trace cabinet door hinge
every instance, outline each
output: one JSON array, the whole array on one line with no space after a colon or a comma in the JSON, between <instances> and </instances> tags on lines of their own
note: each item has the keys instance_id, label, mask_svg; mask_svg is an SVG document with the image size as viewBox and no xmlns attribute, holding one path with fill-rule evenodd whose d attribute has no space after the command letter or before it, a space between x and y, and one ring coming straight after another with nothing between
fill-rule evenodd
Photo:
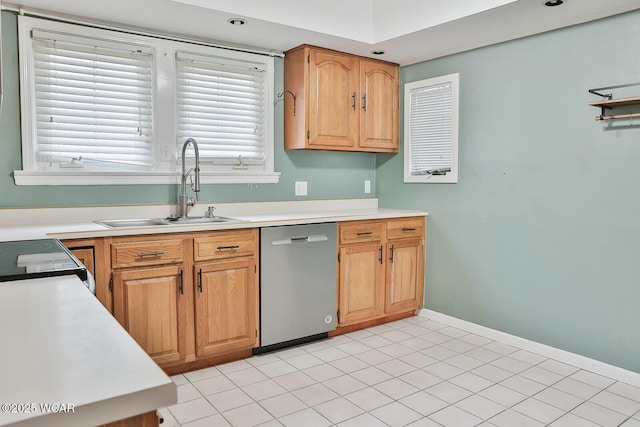
<instances>
[{"instance_id":1,"label":"cabinet door hinge","mask_svg":"<svg viewBox=\"0 0 640 427\"><path fill-rule=\"evenodd\" d=\"M307 139L310 139L310 131L307 131Z\"/></svg>"},{"instance_id":2,"label":"cabinet door hinge","mask_svg":"<svg viewBox=\"0 0 640 427\"><path fill-rule=\"evenodd\" d=\"M341 252L338 252L337 257L338 264L341 260L340 253Z\"/></svg>"},{"instance_id":3,"label":"cabinet door hinge","mask_svg":"<svg viewBox=\"0 0 640 427\"><path fill-rule=\"evenodd\" d=\"M339 324L340 321L340 311L338 308L337 313L337 320Z\"/></svg>"},{"instance_id":4,"label":"cabinet door hinge","mask_svg":"<svg viewBox=\"0 0 640 427\"><path fill-rule=\"evenodd\" d=\"M258 331L259 330L255 329L255 337L258 337Z\"/></svg>"},{"instance_id":5,"label":"cabinet door hinge","mask_svg":"<svg viewBox=\"0 0 640 427\"><path fill-rule=\"evenodd\" d=\"M113 277L111 277L109 281L109 287L108 287L110 292L113 292Z\"/></svg>"},{"instance_id":6,"label":"cabinet door hinge","mask_svg":"<svg viewBox=\"0 0 640 427\"><path fill-rule=\"evenodd\" d=\"M310 65L310 54L309 53L307 57L307 61Z\"/></svg>"}]
</instances>

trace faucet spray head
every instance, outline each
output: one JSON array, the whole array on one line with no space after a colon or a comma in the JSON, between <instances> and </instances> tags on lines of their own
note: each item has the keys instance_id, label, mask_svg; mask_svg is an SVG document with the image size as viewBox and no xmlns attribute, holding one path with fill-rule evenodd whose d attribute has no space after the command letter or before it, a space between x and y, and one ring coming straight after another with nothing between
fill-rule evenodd
<instances>
[{"instance_id":1,"label":"faucet spray head","mask_svg":"<svg viewBox=\"0 0 640 427\"><path fill-rule=\"evenodd\" d=\"M196 161L197 163L195 169L195 182L193 186L193 190L195 194L195 198L198 202L200 199L200 175L199 160L197 149L196 151Z\"/></svg>"}]
</instances>

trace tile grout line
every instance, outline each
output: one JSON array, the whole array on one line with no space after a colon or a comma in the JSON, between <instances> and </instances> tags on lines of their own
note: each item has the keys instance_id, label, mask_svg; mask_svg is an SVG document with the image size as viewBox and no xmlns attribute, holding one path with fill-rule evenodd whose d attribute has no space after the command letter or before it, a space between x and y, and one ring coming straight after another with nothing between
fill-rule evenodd
<instances>
[{"instance_id":1,"label":"tile grout line","mask_svg":"<svg viewBox=\"0 0 640 427\"><path fill-rule=\"evenodd\" d=\"M640 373L633 372L623 368L612 365L574 353L500 331L451 316L435 311L423 308L418 311L417 316L429 319L438 319L439 322L497 341L516 344L508 344L537 354L543 355L551 359L565 363L596 374L638 387L640 387Z\"/></svg>"},{"instance_id":2,"label":"tile grout line","mask_svg":"<svg viewBox=\"0 0 640 427\"><path fill-rule=\"evenodd\" d=\"M426 317L424 322L412 322L400 321L385 325L385 328L376 327L375 331L370 331L374 328L362 331L367 331L369 335L361 336L362 334L356 335L359 331L352 333L354 337L358 336L361 338L354 338L350 337L346 334L337 338L347 338L338 340L332 338L321 342L320 348L318 348L318 342L283 350L272 354L277 357L278 361L284 362L288 366L294 369L292 372L280 374L272 377L267 374L265 380L255 381L241 386L228 376L234 373L239 372L253 368L264 375L265 373L258 368L264 364L258 365L249 363L244 367L226 372L223 370L216 369L211 377L202 378L192 381L185 375L180 374L186 380L186 384L191 384L195 388L199 395L203 398L226 420L230 422L200 391L194 384L196 382L214 378L221 375L233 384L234 388L246 394L242 388L265 381L270 380L282 387L282 385L274 379L290 374L301 373L308 377L305 370L318 366L328 366L342 373L340 376L319 380L311 376L312 384L290 390L286 387L283 387L285 391L258 401L248 394L252 401L269 414L274 420L278 420L290 415L310 409L314 411L325 419L325 417L315 409L319 405L339 399L343 399L363 412L345 419L336 424L344 423L354 418L367 414L384 423L385 422L372 414L372 411L390 404L396 403L420 415L419 419L426 418L436 423L430 416L453 406L458 410L487 422L499 415L511 409L523 416L530 418L530 416L521 412L514 408L521 403L531 399L548 406L563 412L560 416L551 422L552 423L569 414L583 418L571 412L587 402L600 407L600 405L590 400L605 391L621 398L627 399L634 403L638 403L635 399L630 399L623 394L618 394L619 390L608 390L618 383L625 384L635 388L633 385L611 379L613 382L607 385L595 386L593 384L585 383L577 379L571 377L581 371L592 374L598 375L597 373L574 365L568 365L576 370L568 374L546 369L542 364L549 361L563 363L553 358L548 358L535 352L521 346L512 346L496 340L489 340L489 342L478 344L462 340L463 337L474 336L490 339L488 337L484 337L480 334L476 334L443 322L436 326L441 326L435 330L422 324L432 322L437 323L432 319ZM304 408L281 417L276 417L259 402L270 398L289 394L297 399L295 392L304 388L316 385L324 386L324 383L333 379L348 377L363 384L363 388L358 390L373 389L391 399L391 402L375 408L367 410L345 397L357 391L349 392L342 394L338 393L338 396L312 406L306 402L299 399L304 405ZM519 377L537 384L543 388L530 395L527 392L524 399L509 406L506 406L499 402L493 402L505 409L486 419L482 415L477 415L462 408L457 405L464 400L474 396L480 396L486 398L479 394L483 391L496 385L500 385L514 392L522 394L522 392L513 389L503 383L509 379L515 377ZM436 398L439 398L429 392L429 388L445 383L456 386L470 394L451 403L447 402L447 405L425 416L415 411L400 401L401 400L422 392L426 393ZM343 351L344 356L334 359L326 360L317 356L317 359L322 363L318 364L299 368L286 361L295 357L304 356L308 356L315 357L316 352L323 349L333 349L342 351L338 346L349 344L350 343L359 343L370 349L361 352L351 353L347 351ZM416 372L425 372L430 375L434 375L424 369L440 363L443 363L461 371L447 378L445 378L435 375L440 381L425 388L421 386L415 386L401 377ZM566 394L576 399L579 399L581 403L567 410L538 398L540 394L549 389ZM409 351L404 355L420 354L435 361L421 367L402 360L403 355L391 355L379 349L392 345L399 345ZM580 384L594 388L598 391L590 397L586 398L574 394L570 391L566 391L553 387L567 378ZM405 385L417 389L404 396L395 398L377 389L376 386L391 380L396 380ZM485 348L495 343L507 345L513 348L513 351L506 353L494 351L493 352L500 357L491 360L487 359L477 358L468 354L478 349L483 349L486 351L492 351L491 349ZM392 333L393 331L403 333L407 335L406 339L398 339L405 338L396 336L397 340L390 340L392 344L376 347L371 347L361 343L361 340L375 336L379 336ZM466 374L470 374L490 383L492 383L483 388L477 389L477 391L458 385L450 380L463 376ZM377 369L391 378L381 381L377 381L372 383L361 381L352 374L371 368ZM473 371L485 366L489 366L509 373L509 376L498 381L490 378L486 378L481 375L474 373ZM535 367L549 374L557 375L560 377L549 384L538 381L538 378L532 378L521 375L523 373ZM360 367L351 371L346 372L344 367L340 369L332 363L352 357L367 366ZM377 351L390 357L388 361L374 362L370 362L359 358L358 355L371 351ZM507 358L517 361L522 364L521 369L514 367L516 372L502 368L498 365L493 364L495 361ZM464 356L469 359L482 364L472 367L458 366L455 364L446 363L459 356ZM435 347L441 347L451 352L451 355L441 359L422 352ZM418 339L431 345L425 348L419 349L405 346L400 342ZM378 366L391 362L395 362L404 365L411 370L405 372L403 369L392 372L395 368L388 366L388 371ZM423 336L436 332L447 337L445 340L435 343L423 338ZM523 353L523 358L513 357L516 353L523 352L530 353L537 356L544 357L544 359L533 362ZM462 341L474 347L459 351L465 346L447 346L442 344L450 343L454 341ZM412 327L410 328L420 327L426 331L421 334L410 334L401 330ZM607 410L618 413L622 417L624 417L623 423L633 418L640 410L631 415L624 415L608 407L602 407ZM295 350L305 352L295 356ZM247 402L247 405L241 405L231 410L252 404ZM442 329L450 329L449 334L445 333ZM266 362L265 365L274 362ZM460 332L453 332L457 329ZM173 414L169 408L169 413ZM487 400L494 401L490 398ZM191 421L196 421L200 418Z\"/></svg>"}]
</instances>

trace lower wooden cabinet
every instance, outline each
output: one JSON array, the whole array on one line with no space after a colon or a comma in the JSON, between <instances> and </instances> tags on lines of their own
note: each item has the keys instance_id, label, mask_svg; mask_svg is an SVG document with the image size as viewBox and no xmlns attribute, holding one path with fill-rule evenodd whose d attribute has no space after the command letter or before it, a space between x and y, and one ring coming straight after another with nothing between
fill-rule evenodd
<instances>
[{"instance_id":1,"label":"lower wooden cabinet","mask_svg":"<svg viewBox=\"0 0 640 427\"><path fill-rule=\"evenodd\" d=\"M183 280L184 274L182 265L174 265L151 268L136 268L113 272L114 314L121 324L144 350L160 365L182 361L186 359L186 332L187 298L185 298Z\"/></svg>"},{"instance_id":2,"label":"lower wooden cabinet","mask_svg":"<svg viewBox=\"0 0 640 427\"><path fill-rule=\"evenodd\" d=\"M424 274L424 260L423 240L412 239L404 241L395 241L387 244L387 252L388 256L386 274L385 303L385 314L389 314L408 311L421 307L423 302Z\"/></svg>"},{"instance_id":3,"label":"lower wooden cabinet","mask_svg":"<svg viewBox=\"0 0 640 427\"><path fill-rule=\"evenodd\" d=\"M222 231L131 236L64 242L88 267L95 263L96 288L97 296L138 343L162 367L178 373L195 363L206 363L223 356L249 350L259 345L259 294L258 229L239 229ZM424 216L381 220L349 221L338 224L338 325L358 328L358 324L398 313L407 313L422 306L424 281L424 244L426 225Z\"/></svg>"},{"instance_id":4,"label":"lower wooden cabinet","mask_svg":"<svg viewBox=\"0 0 640 427\"><path fill-rule=\"evenodd\" d=\"M164 369L242 350L249 350L258 345L258 273L257 263L258 233L256 229L115 238L110 239L114 316L149 355Z\"/></svg>"},{"instance_id":5,"label":"lower wooden cabinet","mask_svg":"<svg viewBox=\"0 0 640 427\"><path fill-rule=\"evenodd\" d=\"M96 296L102 304L106 307L108 311L112 312L112 294L110 288L110 264L107 251L105 249L105 239L99 238L93 239L66 239L61 242L84 264L95 279L95 288Z\"/></svg>"},{"instance_id":6,"label":"lower wooden cabinet","mask_svg":"<svg viewBox=\"0 0 640 427\"><path fill-rule=\"evenodd\" d=\"M367 320L381 316L384 311L384 280L383 247L381 243L363 243L345 246L340 248L339 283L339 314L338 319L340 324L349 324Z\"/></svg>"},{"instance_id":7,"label":"lower wooden cabinet","mask_svg":"<svg viewBox=\"0 0 640 427\"><path fill-rule=\"evenodd\" d=\"M123 420L117 421L99 426L97 427L158 427L160 424L158 415L156 411L152 411L146 413L131 417Z\"/></svg>"},{"instance_id":8,"label":"lower wooden cabinet","mask_svg":"<svg viewBox=\"0 0 640 427\"><path fill-rule=\"evenodd\" d=\"M338 326L345 326L372 320L397 313L408 312L421 307L423 303L424 273L424 251L425 217L412 217L396 219L369 221L357 221L340 223L338 229L339 241Z\"/></svg>"},{"instance_id":9,"label":"lower wooden cabinet","mask_svg":"<svg viewBox=\"0 0 640 427\"><path fill-rule=\"evenodd\" d=\"M197 288L195 293L196 337L196 355L199 357L217 355L246 348L256 347L258 334L256 313L258 303L257 298L256 263L254 257L238 259L196 264Z\"/></svg>"}]
</instances>

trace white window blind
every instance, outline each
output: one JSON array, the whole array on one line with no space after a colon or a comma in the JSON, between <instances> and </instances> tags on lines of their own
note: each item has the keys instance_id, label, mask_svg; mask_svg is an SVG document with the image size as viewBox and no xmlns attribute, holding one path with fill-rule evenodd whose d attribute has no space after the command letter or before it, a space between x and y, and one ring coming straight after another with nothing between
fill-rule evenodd
<instances>
[{"instance_id":1,"label":"white window blind","mask_svg":"<svg viewBox=\"0 0 640 427\"><path fill-rule=\"evenodd\" d=\"M185 139L191 137L198 142L201 159L219 164L250 165L261 165L265 162L266 72L264 65L247 63L216 57L180 52L176 53L177 78L177 143L180 147Z\"/></svg>"},{"instance_id":2,"label":"white window blind","mask_svg":"<svg viewBox=\"0 0 640 427\"><path fill-rule=\"evenodd\" d=\"M34 29L32 33L34 77L35 81L36 153L39 162L50 167L63 166L85 167L91 164L99 168L106 162L109 169L153 166L153 137L152 88L153 80L152 51L148 48L111 41L81 37Z\"/></svg>"},{"instance_id":3,"label":"white window blind","mask_svg":"<svg viewBox=\"0 0 640 427\"><path fill-rule=\"evenodd\" d=\"M458 121L457 116L458 74L406 84L405 90L405 182L457 182L457 129Z\"/></svg>"},{"instance_id":4,"label":"white window blind","mask_svg":"<svg viewBox=\"0 0 640 427\"><path fill-rule=\"evenodd\" d=\"M172 184L179 182L181 145L189 137L195 138L201 147L201 183L278 183L279 173L274 171L274 58L266 54L209 46L202 43L146 35L19 15L18 26L22 152L22 170L15 170L13 175L17 185L83 185Z\"/></svg>"}]
</instances>

